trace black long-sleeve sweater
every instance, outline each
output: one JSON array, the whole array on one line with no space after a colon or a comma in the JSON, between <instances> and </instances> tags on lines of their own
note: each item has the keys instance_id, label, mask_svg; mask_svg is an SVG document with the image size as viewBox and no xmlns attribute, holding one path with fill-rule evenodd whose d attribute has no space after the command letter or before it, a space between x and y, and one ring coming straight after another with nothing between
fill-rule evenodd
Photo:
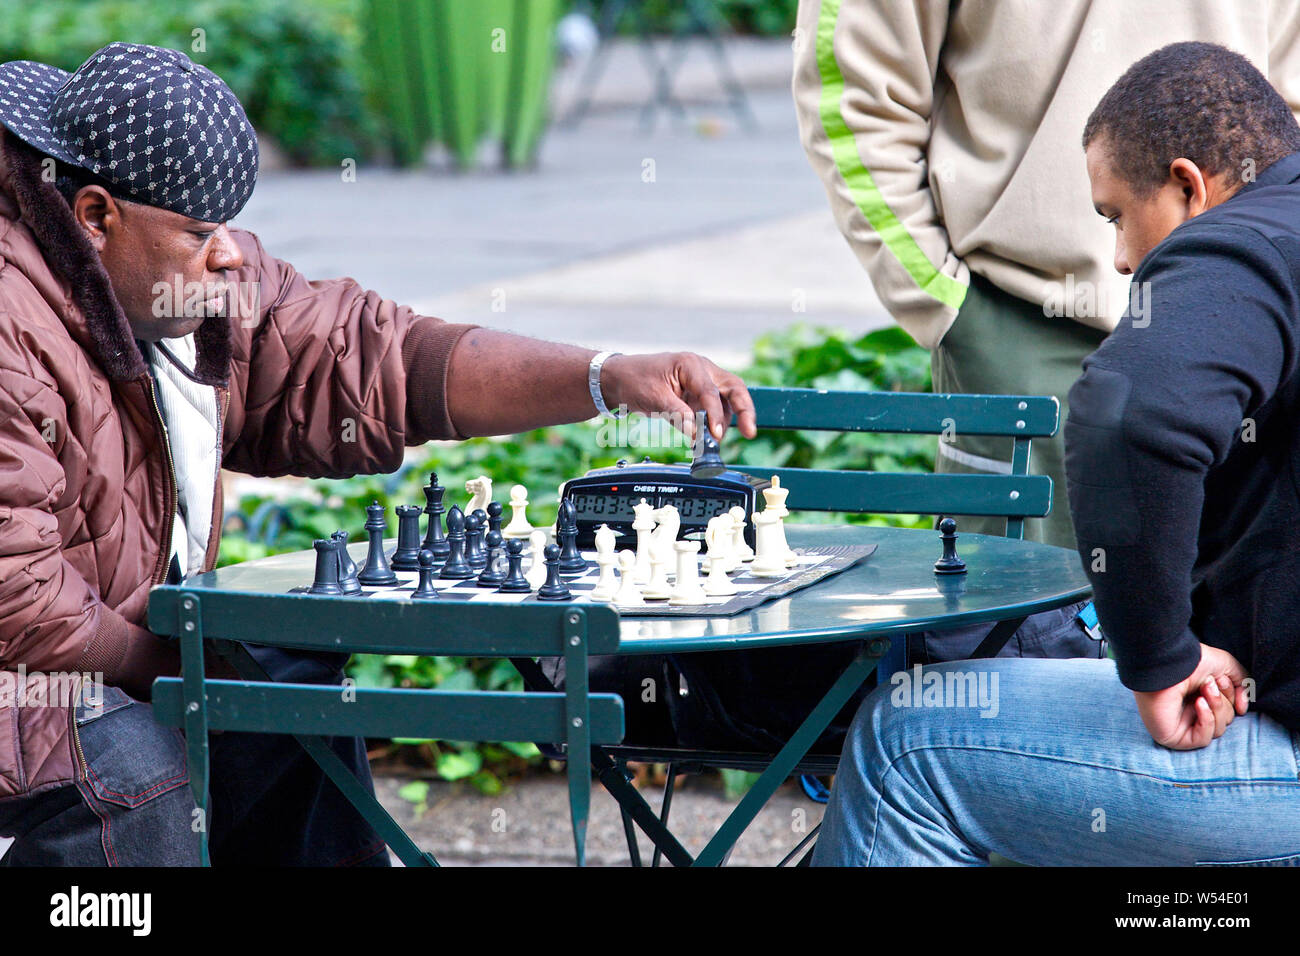
<instances>
[{"instance_id":1,"label":"black long-sleeve sweater","mask_svg":"<svg viewBox=\"0 0 1300 956\"><path fill-rule=\"evenodd\" d=\"M1199 641L1228 650L1247 668L1256 682L1256 708L1292 728L1300 728L1300 373L1300 151L1276 162L1225 202L1180 225L1144 259L1133 279L1139 308L1130 308L1113 334L1084 363L1084 374L1071 390L1065 430L1067 489L1081 557L1094 586L1099 621L1113 648L1121 681L1132 690L1164 689L1190 676L1200 659Z\"/></svg>"}]
</instances>

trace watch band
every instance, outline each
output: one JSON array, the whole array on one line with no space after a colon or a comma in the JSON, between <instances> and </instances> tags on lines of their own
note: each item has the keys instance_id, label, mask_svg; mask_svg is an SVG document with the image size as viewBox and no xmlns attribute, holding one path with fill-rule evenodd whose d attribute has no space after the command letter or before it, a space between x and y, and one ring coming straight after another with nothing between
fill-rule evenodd
<instances>
[{"instance_id":1,"label":"watch band","mask_svg":"<svg viewBox=\"0 0 1300 956\"><path fill-rule=\"evenodd\" d=\"M622 410L612 412L606 405L601 391L600 380L601 369L605 361L614 356L620 355L623 353L608 351L597 353L591 360L588 372L588 385L591 396L596 409L600 415L615 418L622 417Z\"/></svg>"}]
</instances>

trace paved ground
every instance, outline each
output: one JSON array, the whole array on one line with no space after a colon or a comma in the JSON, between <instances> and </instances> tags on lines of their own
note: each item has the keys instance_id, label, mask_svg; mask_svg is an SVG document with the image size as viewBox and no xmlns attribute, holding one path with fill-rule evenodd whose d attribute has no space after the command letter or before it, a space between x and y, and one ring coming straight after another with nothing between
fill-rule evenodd
<instances>
[{"instance_id":1,"label":"paved ground","mask_svg":"<svg viewBox=\"0 0 1300 956\"><path fill-rule=\"evenodd\" d=\"M801 320L868 330L888 321L865 275L831 221L825 196L800 147L789 90L790 52L787 40L739 42L730 55L746 80L759 129L749 133L721 102L711 63L698 49L684 62L680 90L718 103L692 107L687 122L662 116L652 132L643 131L637 110L618 106L647 96L646 73L632 48L620 47L599 87L598 109L575 128L554 128L543 145L537 170L514 173L360 168L354 183L331 171L266 172L239 222L259 233L268 248L313 277L348 275L392 298L450 320L474 321L550 338L628 350L685 347L708 353L727 365L741 365L756 334ZM557 86L557 114L571 99L573 67ZM806 312L795 312L796 299L806 300Z\"/></svg>"},{"instance_id":2,"label":"paved ground","mask_svg":"<svg viewBox=\"0 0 1300 956\"><path fill-rule=\"evenodd\" d=\"M575 857L564 776L531 778L494 797L483 796L466 785L437 783L431 786L426 809L417 816L417 806L396 795L404 780L380 776L375 787L384 805L423 850L431 851L443 865L572 865ZM821 820L823 807L806 798L794 785L788 785L773 798L740 840L727 864L731 866L771 866L780 862ZM673 796L669 826L688 851L698 854L735 805L724 797L717 777L682 778ZM588 866L629 866L629 856L618 806L597 782L593 787L587 849ZM642 792L656 812L661 804L662 788L648 787ZM642 834L639 840L643 862L650 863L653 847Z\"/></svg>"}]
</instances>

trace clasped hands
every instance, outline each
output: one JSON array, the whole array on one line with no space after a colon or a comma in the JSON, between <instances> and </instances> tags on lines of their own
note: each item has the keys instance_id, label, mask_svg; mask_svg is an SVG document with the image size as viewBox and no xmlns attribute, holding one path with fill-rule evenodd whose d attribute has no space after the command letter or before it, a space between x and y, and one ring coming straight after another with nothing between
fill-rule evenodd
<instances>
[{"instance_id":1,"label":"clasped hands","mask_svg":"<svg viewBox=\"0 0 1300 956\"><path fill-rule=\"evenodd\" d=\"M1201 662L1190 676L1183 681L1163 690L1147 692L1133 691L1142 721L1156 743L1171 749L1186 750L1202 748L1222 735L1235 716L1244 715L1247 711L1250 696L1246 682L1248 675L1244 667L1227 651L1201 643Z\"/></svg>"}]
</instances>

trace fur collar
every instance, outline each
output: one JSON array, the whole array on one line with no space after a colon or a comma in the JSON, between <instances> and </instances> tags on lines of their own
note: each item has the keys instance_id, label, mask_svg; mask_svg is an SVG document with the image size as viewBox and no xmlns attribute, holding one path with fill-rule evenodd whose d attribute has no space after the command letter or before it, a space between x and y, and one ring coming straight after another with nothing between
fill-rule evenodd
<instances>
[{"instance_id":1,"label":"fur collar","mask_svg":"<svg viewBox=\"0 0 1300 956\"><path fill-rule=\"evenodd\" d=\"M127 382L147 374L147 366L122 309L112 290L111 282L97 254L54 185L40 174L43 154L5 131L0 141L10 174L9 183L23 220L34 234L49 265L68 281L73 304L83 315L87 341L83 344L112 381ZM197 351L195 378L209 385L228 385L231 348L229 319L213 318L204 322L195 335Z\"/></svg>"}]
</instances>

